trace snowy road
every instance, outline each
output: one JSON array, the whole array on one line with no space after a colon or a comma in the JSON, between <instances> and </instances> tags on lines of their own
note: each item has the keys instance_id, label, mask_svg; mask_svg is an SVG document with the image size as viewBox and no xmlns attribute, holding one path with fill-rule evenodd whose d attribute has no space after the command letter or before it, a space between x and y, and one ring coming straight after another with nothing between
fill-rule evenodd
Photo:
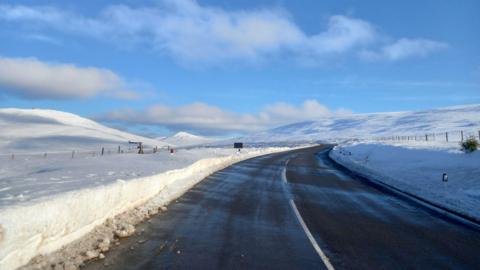
<instances>
[{"instance_id":1,"label":"snowy road","mask_svg":"<svg viewBox=\"0 0 480 270\"><path fill-rule=\"evenodd\" d=\"M327 153L328 147L317 147L264 156L243 161L210 176L169 206L169 210L138 227L139 235L127 239L108 253L106 259L90 263L85 269L103 269L107 264L109 269L333 269L476 269L480 264L480 230L427 209L415 203L374 187L364 180L355 178L330 162Z\"/></svg>"}]
</instances>

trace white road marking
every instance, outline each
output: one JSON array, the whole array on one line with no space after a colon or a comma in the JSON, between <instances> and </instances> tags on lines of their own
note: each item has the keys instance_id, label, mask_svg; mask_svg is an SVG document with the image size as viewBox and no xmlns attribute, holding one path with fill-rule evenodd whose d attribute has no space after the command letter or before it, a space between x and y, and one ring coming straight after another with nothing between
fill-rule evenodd
<instances>
[{"instance_id":1,"label":"white road marking","mask_svg":"<svg viewBox=\"0 0 480 270\"><path fill-rule=\"evenodd\" d=\"M286 175L286 169L288 164L290 160L289 158L286 162L282 172L282 179L285 185L286 184L288 183Z\"/></svg>"},{"instance_id":2,"label":"white road marking","mask_svg":"<svg viewBox=\"0 0 480 270\"><path fill-rule=\"evenodd\" d=\"M317 243L310 231L306 225L297 208L293 200L290 200L290 204L297 218L305 233L307 237L310 241L313 247L322 260L324 264L328 270L334 270L333 266L330 262L328 258L321 249L319 245Z\"/></svg>"}]
</instances>

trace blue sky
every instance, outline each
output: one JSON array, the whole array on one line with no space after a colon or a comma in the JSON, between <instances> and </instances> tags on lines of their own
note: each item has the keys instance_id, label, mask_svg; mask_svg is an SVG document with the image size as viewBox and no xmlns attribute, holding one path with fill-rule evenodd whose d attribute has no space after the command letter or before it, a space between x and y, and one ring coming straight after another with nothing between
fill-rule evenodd
<instances>
[{"instance_id":1,"label":"blue sky","mask_svg":"<svg viewBox=\"0 0 480 270\"><path fill-rule=\"evenodd\" d=\"M164 135L180 130L209 135L224 135L251 132L297 121L314 120L346 113L355 113L412 110L480 102L480 21L478 1L277 1L215 0L99 1L16 1L0 1L0 107L48 108L62 110L93 118L115 127L150 135Z\"/></svg>"}]
</instances>

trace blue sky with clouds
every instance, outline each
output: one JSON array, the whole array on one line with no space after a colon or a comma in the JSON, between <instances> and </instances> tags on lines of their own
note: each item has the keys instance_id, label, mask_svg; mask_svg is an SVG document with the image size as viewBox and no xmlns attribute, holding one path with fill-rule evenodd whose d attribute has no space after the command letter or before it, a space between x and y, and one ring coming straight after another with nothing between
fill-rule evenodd
<instances>
[{"instance_id":1,"label":"blue sky with clouds","mask_svg":"<svg viewBox=\"0 0 480 270\"><path fill-rule=\"evenodd\" d=\"M316 1L177 0L137 1L0 1L0 107L50 108L67 111L93 118L116 127L153 135L185 130L208 135L236 134L260 130L298 121L313 120L338 114L388 111L411 110L480 102L480 21L478 1Z\"/></svg>"}]
</instances>

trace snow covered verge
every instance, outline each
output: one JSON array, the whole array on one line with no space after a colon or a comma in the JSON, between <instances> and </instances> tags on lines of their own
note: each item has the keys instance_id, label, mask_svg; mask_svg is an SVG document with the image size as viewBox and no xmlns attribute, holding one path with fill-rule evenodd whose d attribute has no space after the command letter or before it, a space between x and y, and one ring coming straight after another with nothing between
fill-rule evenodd
<instances>
[{"instance_id":1,"label":"snow covered verge","mask_svg":"<svg viewBox=\"0 0 480 270\"><path fill-rule=\"evenodd\" d=\"M104 256L99 254L106 251L113 240L113 235L120 237L131 235L134 231L133 225L164 208L167 203L176 198L210 174L242 160L271 153L285 151L293 148L276 148L252 149L237 154L219 157L213 157L199 160L184 168L166 171L157 174L129 180L118 180L95 186L87 186L82 188L57 193L53 196L43 196L38 199L0 207L0 269L15 269L29 263L26 269L76 269L85 260ZM51 256L42 256L54 252Z\"/></svg>"},{"instance_id":2,"label":"snow covered verge","mask_svg":"<svg viewBox=\"0 0 480 270\"><path fill-rule=\"evenodd\" d=\"M400 144L394 145L375 143L364 143L356 142L335 147L329 154L332 159L349 169L367 178L381 182L445 208L480 221L480 151L468 154L461 152L458 144ZM442 178L443 173L447 173L448 181L443 183Z\"/></svg>"}]
</instances>

